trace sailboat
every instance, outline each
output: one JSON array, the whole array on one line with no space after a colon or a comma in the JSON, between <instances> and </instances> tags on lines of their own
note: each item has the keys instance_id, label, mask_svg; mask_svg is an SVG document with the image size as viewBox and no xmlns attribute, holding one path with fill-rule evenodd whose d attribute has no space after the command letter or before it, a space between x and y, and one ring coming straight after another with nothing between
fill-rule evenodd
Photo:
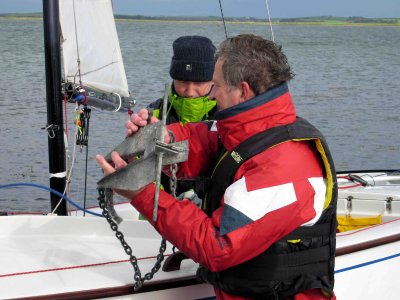
<instances>
[{"instance_id":1,"label":"sailboat","mask_svg":"<svg viewBox=\"0 0 400 300\"><path fill-rule=\"evenodd\" d=\"M93 299L104 298L135 299L214 299L214 292L211 286L197 282L195 276L198 265L190 259L180 260L178 251L176 255L172 245L164 241L148 222L140 220L139 214L130 204L122 203L114 206L117 214L123 220L118 226L131 250L133 258L126 254L126 250L105 219L97 216L103 212L101 208L88 209L93 214L69 214L66 207L57 206L60 199L59 195L53 195L51 201L55 214L45 215L21 215L0 217L0 299ZM337 234L335 278L335 293L338 299L394 299L398 297L397 279L400 275L400 173L393 170L376 171L352 171L338 173L339 194L338 211L341 232ZM49 139L50 186L62 195L65 189L65 156L58 154L64 151L64 135L56 128L62 128L61 101L61 90L64 83L71 88L71 97L79 98L83 92L93 105L101 101L101 107L111 110L129 109L132 104L126 89L123 69L119 68L120 77L117 81L125 84L123 89L103 91L106 80L98 86L85 77L95 76L93 70L104 69L108 66L124 65L120 56L102 64L102 68L85 68L83 54L73 56L77 47L82 51L83 41L71 46L66 45L77 38L68 35L77 28L73 22L69 29L62 24L60 32L58 25L64 17L58 19L59 11L63 15L70 11L68 21L74 20L73 15L76 11L105 12L99 17L95 17L96 22L88 20L88 14L78 20L86 19L88 24L108 24L107 28L115 28L110 0L85 1L81 0L44 0L44 10L48 111L48 131L55 136ZM84 36L80 29L78 37L90 42L85 47L99 47L89 39L92 35ZM76 68L59 65L61 56L72 61ZM147 275L148 279L138 286L137 279ZM113 44L114 53L120 52L119 45ZM103 40L107 29L100 29ZM63 74L65 82L56 79ZM61 54L59 42L65 46ZM160 256L166 257L165 262L160 262ZM140 276L134 266L141 270ZM89 51L86 57L93 56ZM87 6L82 10L81 4ZM154 267L159 271L153 273ZM76 67L80 61L80 68Z\"/></svg>"}]
</instances>

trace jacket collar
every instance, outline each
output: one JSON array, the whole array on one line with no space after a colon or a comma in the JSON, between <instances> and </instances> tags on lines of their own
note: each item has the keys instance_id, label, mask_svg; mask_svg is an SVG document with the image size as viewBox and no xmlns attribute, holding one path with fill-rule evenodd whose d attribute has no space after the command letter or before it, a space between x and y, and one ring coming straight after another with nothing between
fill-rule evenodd
<instances>
[{"instance_id":1,"label":"jacket collar","mask_svg":"<svg viewBox=\"0 0 400 300\"><path fill-rule=\"evenodd\" d=\"M293 123L296 118L296 111L286 83L282 83L266 92L244 102L216 113L217 125L218 133L225 148L229 151L233 150L241 142L257 133L276 126Z\"/></svg>"}]
</instances>

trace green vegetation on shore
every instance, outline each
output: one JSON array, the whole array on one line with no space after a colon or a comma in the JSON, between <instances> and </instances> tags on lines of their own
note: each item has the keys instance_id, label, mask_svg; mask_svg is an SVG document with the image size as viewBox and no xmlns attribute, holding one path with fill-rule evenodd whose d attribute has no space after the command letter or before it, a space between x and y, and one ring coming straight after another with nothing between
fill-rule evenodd
<instances>
[{"instance_id":1,"label":"green vegetation on shore","mask_svg":"<svg viewBox=\"0 0 400 300\"><path fill-rule=\"evenodd\" d=\"M3 13L5 14L0 14L0 19L42 19L42 13Z\"/></svg>"},{"instance_id":2,"label":"green vegetation on shore","mask_svg":"<svg viewBox=\"0 0 400 300\"><path fill-rule=\"evenodd\" d=\"M356 16L352 17L342 17L320 16L318 17L283 18L276 18L272 19L273 24L290 25L313 25L336 26L361 26L365 25L374 26L400 26L400 18L368 18ZM172 21L195 22L221 22L221 17L213 16L200 17L188 16L177 17L169 16L155 16L131 15L125 15L115 14L116 20L123 21ZM26 13L24 14L0 14L0 18L25 19L42 19L42 13ZM226 17L224 21L231 23L264 23L268 20L264 19L246 17L240 18Z\"/></svg>"},{"instance_id":3,"label":"green vegetation on shore","mask_svg":"<svg viewBox=\"0 0 400 300\"><path fill-rule=\"evenodd\" d=\"M313 25L313 24L317 25L338 26L342 25L347 26L351 25L354 26L368 25L385 26L400 26L400 18L375 18L353 17L339 17L323 16L321 17L314 17L292 18L280 19L278 23L287 24L304 24Z\"/></svg>"}]
</instances>

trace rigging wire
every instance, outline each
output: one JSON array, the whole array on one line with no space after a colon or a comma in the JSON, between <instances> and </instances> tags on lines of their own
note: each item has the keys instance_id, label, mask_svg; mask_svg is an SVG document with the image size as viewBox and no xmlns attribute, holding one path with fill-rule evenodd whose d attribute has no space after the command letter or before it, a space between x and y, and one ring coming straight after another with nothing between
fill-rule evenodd
<instances>
[{"instance_id":1,"label":"rigging wire","mask_svg":"<svg viewBox=\"0 0 400 300\"><path fill-rule=\"evenodd\" d=\"M275 42L274 38L274 34L272 24L270 13L268 2L268 0L266 0L265 3L266 3L266 7L269 21L270 28L272 37L272 41Z\"/></svg>"},{"instance_id":2,"label":"rigging wire","mask_svg":"<svg viewBox=\"0 0 400 300\"><path fill-rule=\"evenodd\" d=\"M274 43L275 41L273 29L272 23L269 6L268 0L265 0L265 2L268 18L271 34L272 40ZM221 0L219 0L219 3L221 15L224 27L225 35L226 38L228 38L228 36L226 26L225 17L224 17L222 5Z\"/></svg>"},{"instance_id":3,"label":"rigging wire","mask_svg":"<svg viewBox=\"0 0 400 300\"><path fill-rule=\"evenodd\" d=\"M76 17L75 0L73 2L74 24L75 26L75 36L77 52L77 57L78 71L80 84L82 84L81 78L80 61L79 48L78 37L77 28Z\"/></svg>"},{"instance_id":4,"label":"rigging wire","mask_svg":"<svg viewBox=\"0 0 400 300\"><path fill-rule=\"evenodd\" d=\"M222 19L225 33L225 37L228 38L227 30L226 27L225 20L222 7L221 0L219 0L219 3L221 14Z\"/></svg>"},{"instance_id":5,"label":"rigging wire","mask_svg":"<svg viewBox=\"0 0 400 300\"><path fill-rule=\"evenodd\" d=\"M87 136L84 136L84 143L80 145L86 145L86 158L85 171L85 175L84 182L85 180L84 193L84 206L83 210L85 216L86 206L87 179L88 159L88 140L85 141L86 138L88 138L89 128L90 109L87 108L87 98L85 89L83 87L81 70L79 45L77 25L76 11L75 0L73 2L73 12L74 24L75 36L77 60L77 73L79 80L80 89L83 89L84 101L83 100L84 110L84 114L87 119L87 123L85 127L85 133L87 133ZM75 158L77 139L78 129L78 125L75 136L74 145L73 160L71 166L73 165ZM72 167L71 167L68 180L69 185L72 172ZM79 107L79 103L77 103L77 107ZM75 83L75 78L74 81Z\"/></svg>"}]
</instances>

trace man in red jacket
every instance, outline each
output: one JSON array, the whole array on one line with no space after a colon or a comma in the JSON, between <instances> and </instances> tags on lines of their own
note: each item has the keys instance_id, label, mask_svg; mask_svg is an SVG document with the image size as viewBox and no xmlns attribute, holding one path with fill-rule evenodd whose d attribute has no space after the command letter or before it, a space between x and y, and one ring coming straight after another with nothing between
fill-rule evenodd
<instances>
[{"instance_id":1,"label":"man in red jacket","mask_svg":"<svg viewBox=\"0 0 400 300\"><path fill-rule=\"evenodd\" d=\"M203 209L199 208L189 201L178 201L164 191L160 191L157 221L152 223L159 233L188 256L200 264L197 276L199 280L213 284L218 299L333 299L337 186L333 162L324 138L320 132L304 119L297 117L287 83L293 76L286 57L279 46L258 36L250 35L241 35L226 39L219 47L216 56L217 60L213 77L214 87L210 96L216 99L219 110L215 116L216 121L212 127L204 123L172 124L167 127L170 134L164 135L167 143L172 132L176 141L189 140L189 160L179 165L178 177L188 179L211 174ZM131 200L131 204L148 219L152 220L155 185L150 184L138 191L116 191ZM126 125L128 135L145 126L148 115L146 110L142 110L136 115ZM116 170L100 156L96 157L106 175ZM127 164L114 152L112 156L116 169Z\"/></svg>"}]
</instances>

